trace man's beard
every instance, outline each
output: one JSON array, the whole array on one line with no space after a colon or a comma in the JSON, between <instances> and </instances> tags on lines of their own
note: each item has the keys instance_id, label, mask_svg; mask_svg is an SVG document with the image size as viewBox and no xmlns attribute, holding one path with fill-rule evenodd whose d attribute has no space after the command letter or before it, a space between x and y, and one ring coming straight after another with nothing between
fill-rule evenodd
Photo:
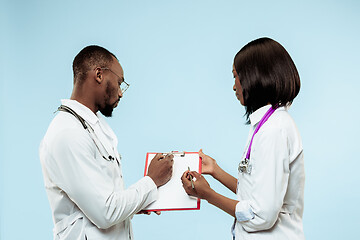
<instances>
[{"instance_id":1,"label":"man's beard","mask_svg":"<svg viewBox=\"0 0 360 240\"><path fill-rule=\"evenodd\" d=\"M105 103L106 103L104 108L99 108L99 111L106 117L112 117L112 113L116 105L120 101L120 97L115 103L111 104L109 104L111 93L110 85L108 83L107 85L106 92L106 96Z\"/></svg>"},{"instance_id":2,"label":"man's beard","mask_svg":"<svg viewBox=\"0 0 360 240\"><path fill-rule=\"evenodd\" d=\"M104 108L99 109L100 112L106 117L112 117L112 113L114 108L113 105L107 104L106 104Z\"/></svg>"}]
</instances>

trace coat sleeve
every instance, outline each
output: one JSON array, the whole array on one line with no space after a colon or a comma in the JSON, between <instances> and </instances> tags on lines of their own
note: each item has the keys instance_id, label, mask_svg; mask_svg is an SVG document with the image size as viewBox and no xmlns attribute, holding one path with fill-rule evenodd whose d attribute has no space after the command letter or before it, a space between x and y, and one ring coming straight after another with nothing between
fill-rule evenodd
<instances>
[{"instance_id":1,"label":"coat sleeve","mask_svg":"<svg viewBox=\"0 0 360 240\"><path fill-rule=\"evenodd\" d=\"M106 229L133 216L136 213L157 199L157 187L151 178L147 177L143 178L126 190L119 191L115 191L115 184L112 178L104 173L104 169L101 169L95 158L96 147L87 133L82 129L65 130L57 135L49 150L52 154L50 160L46 163L51 180L61 189L65 192L68 196L95 225L100 228Z\"/></svg>"},{"instance_id":2,"label":"coat sleeve","mask_svg":"<svg viewBox=\"0 0 360 240\"><path fill-rule=\"evenodd\" d=\"M235 215L237 220L247 232L255 232L270 229L276 222L283 204L283 200L287 190L289 175L289 155L286 135L281 128L269 129L263 132L259 131L254 139L252 149L250 161L252 165L251 177L252 181L250 191L248 195L248 199L239 202L236 207Z\"/></svg>"}]
</instances>

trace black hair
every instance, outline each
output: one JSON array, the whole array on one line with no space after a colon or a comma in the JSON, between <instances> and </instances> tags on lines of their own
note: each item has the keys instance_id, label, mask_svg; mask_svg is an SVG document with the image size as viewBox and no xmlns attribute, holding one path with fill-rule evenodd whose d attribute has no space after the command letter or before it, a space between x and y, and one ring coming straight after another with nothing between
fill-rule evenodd
<instances>
[{"instance_id":1,"label":"black hair","mask_svg":"<svg viewBox=\"0 0 360 240\"><path fill-rule=\"evenodd\" d=\"M74 82L82 83L86 78L87 72L97 67L107 67L113 61L113 57L117 59L115 55L106 49L102 47L95 45L91 45L82 49L76 56L73 61L73 66Z\"/></svg>"},{"instance_id":2,"label":"black hair","mask_svg":"<svg viewBox=\"0 0 360 240\"><path fill-rule=\"evenodd\" d=\"M300 78L295 65L290 56L283 46L274 40L264 37L266 38L260 38L250 42L246 45L235 55L234 62L234 66L236 71L239 76L240 83L242 87L242 91L246 112L245 114L249 124L249 115L261 107L270 103L273 106L277 104L280 106L290 105L299 92L300 88Z\"/></svg>"}]
</instances>

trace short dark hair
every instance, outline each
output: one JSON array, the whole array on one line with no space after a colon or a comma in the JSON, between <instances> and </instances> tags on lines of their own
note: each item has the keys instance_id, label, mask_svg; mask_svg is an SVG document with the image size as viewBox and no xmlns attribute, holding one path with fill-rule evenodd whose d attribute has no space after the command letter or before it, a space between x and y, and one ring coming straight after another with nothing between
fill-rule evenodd
<instances>
[{"instance_id":1,"label":"short dark hair","mask_svg":"<svg viewBox=\"0 0 360 240\"><path fill-rule=\"evenodd\" d=\"M242 90L246 112L245 114L248 122L250 114L269 103L273 105L273 106L277 104L280 106L290 105L299 92L300 88L300 78L295 65L290 56L283 46L274 40L264 37L266 38L260 38L250 42L241 49L236 55L234 59L234 66L237 73L243 90Z\"/></svg>"},{"instance_id":2,"label":"short dark hair","mask_svg":"<svg viewBox=\"0 0 360 240\"><path fill-rule=\"evenodd\" d=\"M113 61L113 57L117 59L115 55L106 49L102 47L95 45L91 45L82 49L76 56L73 61L73 65L74 83L77 82L82 83L86 78L87 72L97 67L107 67Z\"/></svg>"}]
</instances>

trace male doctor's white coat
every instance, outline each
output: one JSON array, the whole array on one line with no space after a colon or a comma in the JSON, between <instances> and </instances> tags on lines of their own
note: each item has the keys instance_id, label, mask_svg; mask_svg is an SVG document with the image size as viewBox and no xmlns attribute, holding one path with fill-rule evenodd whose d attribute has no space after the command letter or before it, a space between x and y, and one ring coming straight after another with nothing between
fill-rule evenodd
<instances>
[{"instance_id":1,"label":"male doctor's white coat","mask_svg":"<svg viewBox=\"0 0 360 240\"><path fill-rule=\"evenodd\" d=\"M96 135L101 143L100 147L104 147L109 154L116 156L117 160L110 161L105 160L87 131L83 127L78 119L66 112L59 112L52 121L40 145L40 159L44 176L45 186L52 212L54 224L54 239L67 239L71 240L84 239L122 240L133 239L133 235L130 221L132 216L157 199L157 187L151 178L146 176L130 187L125 190L122 176L120 156L117 150L118 140L111 128L100 115L94 113L87 107L74 100L62 100L62 104L68 106L83 118L94 130Z\"/></svg>"}]
</instances>

